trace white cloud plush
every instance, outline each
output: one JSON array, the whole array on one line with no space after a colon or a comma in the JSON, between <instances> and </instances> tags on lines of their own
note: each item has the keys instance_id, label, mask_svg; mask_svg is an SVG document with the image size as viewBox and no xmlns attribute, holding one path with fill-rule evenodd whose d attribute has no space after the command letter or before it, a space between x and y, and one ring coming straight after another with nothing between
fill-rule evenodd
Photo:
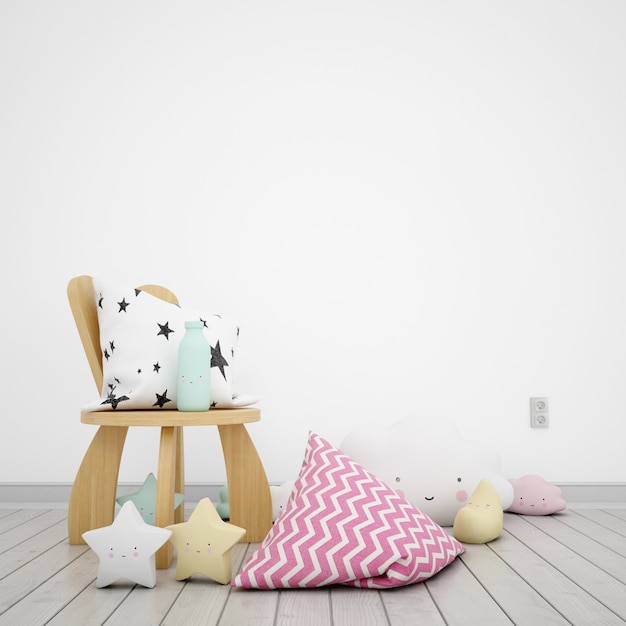
<instances>
[{"instance_id":1,"label":"white cloud plush","mask_svg":"<svg viewBox=\"0 0 626 626\"><path fill-rule=\"evenodd\" d=\"M415 506L441 526L452 526L455 516L482 479L488 479L497 491L504 510L512 504L513 490L508 480L501 475L501 459L494 447L484 442L465 440L454 425L447 422L408 417L398 421L386 428L358 429L346 436L340 446L341 450L402 495Z\"/></svg>"}]
</instances>

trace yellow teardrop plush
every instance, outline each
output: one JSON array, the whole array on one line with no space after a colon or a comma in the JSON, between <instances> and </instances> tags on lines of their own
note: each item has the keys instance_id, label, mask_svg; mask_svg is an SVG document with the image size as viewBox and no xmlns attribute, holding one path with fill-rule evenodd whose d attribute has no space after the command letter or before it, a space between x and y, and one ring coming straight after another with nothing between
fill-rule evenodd
<instances>
[{"instance_id":1,"label":"yellow teardrop plush","mask_svg":"<svg viewBox=\"0 0 626 626\"><path fill-rule=\"evenodd\" d=\"M458 511L455 517L453 527L453 533L456 539L462 543L479 544L487 543L497 538L503 530L503 511L498 493L488 480L482 479L473 492L465 506Z\"/></svg>"}]
</instances>

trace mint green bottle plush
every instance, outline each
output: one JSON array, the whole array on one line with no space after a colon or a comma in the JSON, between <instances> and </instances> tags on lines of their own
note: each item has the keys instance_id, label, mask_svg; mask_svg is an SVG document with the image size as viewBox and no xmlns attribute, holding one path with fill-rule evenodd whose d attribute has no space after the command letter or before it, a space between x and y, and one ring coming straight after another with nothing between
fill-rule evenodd
<instances>
[{"instance_id":1,"label":"mint green bottle plush","mask_svg":"<svg viewBox=\"0 0 626 626\"><path fill-rule=\"evenodd\" d=\"M211 347L203 332L203 321L187 321L185 324L186 332L179 345L178 360L177 406L179 411L208 411L210 406L210 383Z\"/></svg>"}]
</instances>

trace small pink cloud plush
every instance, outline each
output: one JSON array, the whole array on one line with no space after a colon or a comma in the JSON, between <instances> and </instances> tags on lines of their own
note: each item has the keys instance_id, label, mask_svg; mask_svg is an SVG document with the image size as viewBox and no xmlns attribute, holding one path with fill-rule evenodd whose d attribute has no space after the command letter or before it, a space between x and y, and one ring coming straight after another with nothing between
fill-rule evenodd
<instances>
[{"instance_id":1,"label":"small pink cloud plush","mask_svg":"<svg viewBox=\"0 0 626 626\"><path fill-rule=\"evenodd\" d=\"M527 475L517 479L511 479L508 481L512 484L514 491L514 497L512 505L506 511L526 515L549 515L566 509L566 502L561 496L561 490L558 486L549 484L541 477L537 475Z\"/></svg>"}]
</instances>

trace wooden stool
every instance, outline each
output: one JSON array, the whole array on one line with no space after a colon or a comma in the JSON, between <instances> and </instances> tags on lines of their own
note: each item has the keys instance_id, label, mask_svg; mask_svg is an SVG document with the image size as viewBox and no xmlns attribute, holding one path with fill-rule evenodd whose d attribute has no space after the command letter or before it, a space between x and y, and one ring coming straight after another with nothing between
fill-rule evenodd
<instances>
[{"instance_id":1,"label":"wooden stool","mask_svg":"<svg viewBox=\"0 0 626 626\"><path fill-rule=\"evenodd\" d=\"M83 543L82 532L109 525L113 522L119 468L125 440L129 426L157 426L161 428L157 483L156 525L162 527L183 521L184 505L174 511L174 492L184 493L183 427L217 426L224 455L228 486L231 523L246 529L245 542L261 542L272 525L271 497L265 472L255 447L245 427L245 423L260 421L260 410L252 408L213 410L207 412L149 411L82 411L81 422L100 426L80 466L70 497L68 516L69 539L71 544ZM156 554L156 568L169 568L173 554L172 544L168 542Z\"/></svg>"},{"instance_id":2,"label":"wooden stool","mask_svg":"<svg viewBox=\"0 0 626 626\"><path fill-rule=\"evenodd\" d=\"M184 509L182 505L174 512L174 492L184 493L184 472L183 427L217 426L224 455L228 486L231 523L247 530L243 540L250 542L261 542L273 524L270 490L262 463L245 427L246 423L260 421L260 410L255 408L213 409L206 412L181 412L174 410L147 410L81 411L81 422L99 426L79 468L70 497L68 516L69 541L73 544L84 543L82 532L110 525L114 518L116 493L120 462L129 426L156 426L161 428L157 483L156 525L162 527L183 521ZM68 297L76 325L98 390L102 387L103 377L98 318L91 276L83 275L71 279L68 285ZM173 292L158 285L144 285L140 289L171 303L179 304ZM173 554L173 545L169 542L156 553L156 566L161 569L169 567Z\"/></svg>"}]
</instances>

